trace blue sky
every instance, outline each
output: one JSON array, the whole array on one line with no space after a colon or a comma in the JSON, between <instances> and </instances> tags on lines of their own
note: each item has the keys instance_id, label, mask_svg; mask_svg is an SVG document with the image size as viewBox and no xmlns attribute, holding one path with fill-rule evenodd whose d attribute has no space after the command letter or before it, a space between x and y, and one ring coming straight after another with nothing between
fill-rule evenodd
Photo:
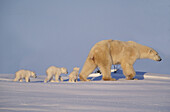
<instances>
[{"instance_id":1,"label":"blue sky","mask_svg":"<svg viewBox=\"0 0 170 112\"><path fill-rule=\"evenodd\" d=\"M131 40L153 48L158 51L163 60L161 63L146 59L136 61L134 66L136 71L149 72L155 73L170 74L169 70L170 62L170 11L170 0L0 0L0 66L0 73L14 73L20 69L27 69L35 71L38 74L45 74L46 69L50 66L53 65L60 67L66 67L70 73L75 66L82 67L92 46L99 41L107 39L126 41Z\"/></svg>"}]
</instances>

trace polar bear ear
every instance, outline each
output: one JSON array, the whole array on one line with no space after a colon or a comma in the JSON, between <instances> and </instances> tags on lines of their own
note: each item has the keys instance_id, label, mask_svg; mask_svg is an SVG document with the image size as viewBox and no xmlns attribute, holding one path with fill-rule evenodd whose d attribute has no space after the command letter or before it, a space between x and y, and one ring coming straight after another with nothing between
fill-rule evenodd
<instances>
[{"instance_id":1,"label":"polar bear ear","mask_svg":"<svg viewBox=\"0 0 170 112\"><path fill-rule=\"evenodd\" d=\"M91 60L94 61L95 61L94 56L90 57Z\"/></svg>"},{"instance_id":2,"label":"polar bear ear","mask_svg":"<svg viewBox=\"0 0 170 112\"><path fill-rule=\"evenodd\" d=\"M150 48L149 53L152 53L154 51L151 49Z\"/></svg>"}]
</instances>

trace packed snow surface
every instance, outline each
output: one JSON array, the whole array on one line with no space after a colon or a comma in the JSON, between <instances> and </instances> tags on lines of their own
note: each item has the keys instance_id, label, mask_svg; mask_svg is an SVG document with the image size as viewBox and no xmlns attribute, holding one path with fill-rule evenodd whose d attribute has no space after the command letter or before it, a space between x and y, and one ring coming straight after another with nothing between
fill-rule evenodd
<instances>
[{"instance_id":1,"label":"packed snow surface","mask_svg":"<svg viewBox=\"0 0 170 112\"><path fill-rule=\"evenodd\" d=\"M14 74L0 74L0 112L170 112L170 75L157 74L151 73L138 72L136 77L140 80L125 80L123 76L121 70L117 73L112 73L112 77L116 78L118 81L105 81L101 80L101 76L99 74L95 76L94 74L89 77L93 81L87 82L82 82L80 81L76 83L68 83L68 76L63 76L65 82L53 83L44 83L45 75L38 75L37 79L31 78L31 82L28 83L24 82L13 82Z\"/></svg>"}]
</instances>

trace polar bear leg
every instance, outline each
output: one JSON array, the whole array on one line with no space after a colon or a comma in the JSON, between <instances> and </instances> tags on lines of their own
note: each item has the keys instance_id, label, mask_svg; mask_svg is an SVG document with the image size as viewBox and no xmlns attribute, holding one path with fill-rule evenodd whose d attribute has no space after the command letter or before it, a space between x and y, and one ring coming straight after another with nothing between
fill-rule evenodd
<instances>
[{"instance_id":1,"label":"polar bear leg","mask_svg":"<svg viewBox=\"0 0 170 112\"><path fill-rule=\"evenodd\" d=\"M62 83L63 82L63 78L60 76L59 75L59 79Z\"/></svg>"},{"instance_id":2,"label":"polar bear leg","mask_svg":"<svg viewBox=\"0 0 170 112\"><path fill-rule=\"evenodd\" d=\"M59 82L59 75L57 74L55 74L55 82Z\"/></svg>"},{"instance_id":3,"label":"polar bear leg","mask_svg":"<svg viewBox=\"0 0 170 112\"><path fill-rule=\"evenodd\" d=\"M106 51L101 50L99 54L96 55L96 62L101 71L102 75L103 75L102 79L105 81L113 81L117 80L111 77L111 73L112 59L111 57L108 49L106 49ZM106 55L101 55L100 53L104 54Z\"/></svg>"},{"instance_id":4,"label":"polar bear leg","mask_svg":"<svg viewBox=\"0 0 170 112\"><path fill-rule=\"evenodd\" d=\"M69 82L73 82L73 79L69 79Z\"/></svg>"},{"instance_id":5,"label":"polar bear leg","mask_svg":"<svg viewBox=\"0 0 170 112\"><path fill-rule=\"evenodd\" d=\"M116 79L112 78L111 75L111 65L107 65L109 66L99 66L100 69L103 76L102 79L105 81L116 81Z\"/></svg>"},{"instance_id":6,"label":"polar bear leg","mask_svg":"<svg viewBox=\"0 0 170 112\"><path fill-rule=\"evenodd\" d=\"M30 78L29 77L25 77L25 81L28 82L30 82Z\"/></svg>"},{"instance_id":7,"label":"polar bear leg","mask_svg":"<svg viewBox=\"0 0 170 112\"><path fill-rule=\"evenodd\" d=\"M23 82L23 79L19 79L20 82Z\"/></svg>"},{"instance_id":8,"label":"polar bear leg","mask_svg":"<svg viewBox=\"0 0 170 112\"><path fill-rule=\"evenodd\" d=\"M136 74L134 70L133 65L127 64L128 63L124 64L121 64L122 70L123 68L123 73L126 77L127 80L133 80L135 78L133 78Z\"/></svg>"},{"instance_id":9,"label":"polar bear leg","mask_svg":"<svg viewBox=\"0 0 170 112\"><path fill-rule=\"evenodd\" d=\"M52 80L53 76L48 74L44 81L44 83L48 83L47 82Z\"/></svg>"},{"instance_id":10,"label":"polar bear leg","mask_svg":"<svg viewBox=\"0 0 170 112\"><path fill-rule=\"evenodd\" d=\"M16 81L15 82L19 80L17 77L12 81Z\"/></svg>"},{"instance_id":11,"label":"polar bear leg","mask_svg":"<svg viewBox=\"0 0 170 112\"><path fill-rule=\"evenodd\" d=\"M71 82L71 78L69 78L69 82Z\"/></svg>"},{"instance_id":12,"label":"polar bear leg","mask_svg":"<svg viewBox=\"0 0 170 112\"><path fill-rule=\"evenodd\" d=\"M82 69L80 75L79 73L80 80L85 81L91 81L87 79L88 75L94 71L97 66L91 59L87 59Z\"/></svg>"}]
</instances>

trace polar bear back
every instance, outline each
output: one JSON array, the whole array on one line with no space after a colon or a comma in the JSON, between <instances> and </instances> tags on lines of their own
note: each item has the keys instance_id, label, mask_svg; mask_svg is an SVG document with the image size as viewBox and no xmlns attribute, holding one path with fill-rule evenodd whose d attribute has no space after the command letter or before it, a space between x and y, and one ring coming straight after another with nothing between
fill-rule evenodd
<instances>
[{"instance_id":1,"label":"polar bear back","mask_svg":"<svg viewBox=\"0 0 170 112\"><path fill-rule=\"evenodd\" d=\"M78 72L80 72L75 70L71 72L69 76L71 77L76 76L78 76Z\"/></svg>"},{"instance_id":2,"label":"polar bear back","mask_svg":"<svg viewBox=\"0 0 170 112\"><path fill-rule=\"evenodd\" d=\"M59 73L60 74L61 73L61 69L57 67L53 66L51 66L46 70L47 74L54 74L52 75Z\"/></svg>"},{"instance_id":3,"label":"polar bear back","mask_svg":"<svg viewBox=\"0 0 170 112\"><path fill-rule=\"evenodd\" d=\"M30 77L32 72L28 70L20 70L16 72L16 77L22 77L20 78Z\"/></svg>"}]
</instances>

